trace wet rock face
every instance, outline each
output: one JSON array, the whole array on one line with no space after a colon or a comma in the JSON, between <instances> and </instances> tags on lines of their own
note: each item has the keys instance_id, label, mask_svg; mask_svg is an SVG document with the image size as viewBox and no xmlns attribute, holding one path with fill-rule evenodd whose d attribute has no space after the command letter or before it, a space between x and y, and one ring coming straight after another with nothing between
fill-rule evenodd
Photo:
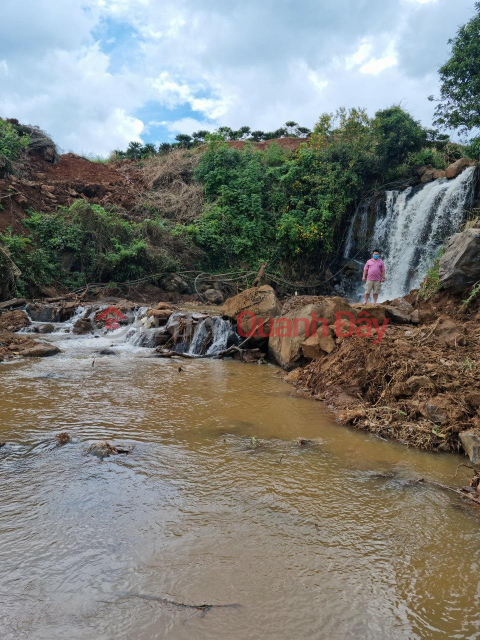
<instances>
[{"instance_id":1,"label":"wet rock face","mask_svg":"<svg viewBox=\"0 0 480 640\"><path fill-rule=\"evenodd\" d=\"M440 260L439 271L439 278L442 289L453 292L461 292L466 290L480 280L480 229L476 228L472 228L456 234L452 237L443 255Z\"/></svg>"},{"instance_id":2,"label":"wet rock face","mask_svg":"<svg viewBox=\"0 0 480 640\"><path fill-rule=\"evenodd\" d=\"M90 319L81 318L76 321L73 327L73 334L78 335L83 335L92 331L93 331L93 327Z\"/></svg>"},{"instance_id":3,"label":"wet rock face","mask_svg":"<svg viewBox=\"0 0 480 640\"><path fill-rule=\"evenodd\" d=\"M39 303L29 303L26 307L26 309L31 318L35 322L43 322L48 323L57 322L61 322L61 315L59 307L47 304Z\"/></svg>"}]
</instances>

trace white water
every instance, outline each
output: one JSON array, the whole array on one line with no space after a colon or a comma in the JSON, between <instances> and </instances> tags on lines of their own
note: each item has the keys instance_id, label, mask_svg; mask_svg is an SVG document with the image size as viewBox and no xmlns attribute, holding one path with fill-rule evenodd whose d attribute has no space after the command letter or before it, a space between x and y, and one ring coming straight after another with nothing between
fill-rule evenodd
<instances>
[{"instance_id":1,"label":"white water","mask_svg":"<svg viewBox=\"0 0 480 640\"><path fill-rule=\"evenodd\" d=\"M209 317L200 322L195 329L188 353L195 355L202 355L205 343L208 339L210 332L212 336L212 341L204 355L213 355L227 349L228 340L232 333L232 329L230 323L222 318L216 316L214 317Z\"/></svg>"},{"instance_id":2,"label":"white water","mask_svg":"<svg viewBox=\"0 0 480 640\"><path fill-rule=\"evenodd\" d=\"M404 191L387 191L385 214L377 217L373 230L367 226L368 208L358 209L353 220L346 241L345 258L353 258L365 242L368 246L364 250L366 257L373 248L379 249L386 265L387 277L382 289L380 300L391 299L404 295L420 285L438 250L446 239L458 231L463 219L465 209L470 204L475 168L471 166L453 180L439 179L427 184L420 190L409 188ZM360 298L364 289L360 282L355 297ZM356 235L357 246L353 243ZM362 216L359 222L358 216Z\"/></svg>"}]
</instances>

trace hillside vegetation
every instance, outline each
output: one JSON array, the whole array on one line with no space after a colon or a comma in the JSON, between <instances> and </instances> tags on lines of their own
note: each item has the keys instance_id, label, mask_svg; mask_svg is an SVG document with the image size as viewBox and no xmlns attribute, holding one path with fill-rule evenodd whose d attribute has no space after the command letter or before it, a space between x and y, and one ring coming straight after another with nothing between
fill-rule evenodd
<instances>
[{"instance_id":1,"label":"hillside vegetation","mask_svg":"<svg viewBox=\"0 0 480 640\"><path fill-rule=\"evenodd\" d=\"M425 129L398 105L369 116L363 109L340 110L334 115L324 114L306 138L292 135L285 129L283 138L258 142L220 131L206 135L204 144L177 143L174 148L143 151L141 144L137 159L119 160L116 153L108 163L98 163L70 154L58 158L53 142L36 128L0 120L0 153L3 161L3 178L0 182L0 240L22 275L16 279L16 294L36 294L45 284L74 288L92 282L123 282L167 271L194 269L209 271L254 270L267 260L270 271L290 280L316 281L338 256L345 229L358 203L366 194L387 184L409 184L414 166L428 163L440 169L465 154L465 149L435 131ZM35 146L28 132L34 133Z\"/></svg>"}]
</instances>

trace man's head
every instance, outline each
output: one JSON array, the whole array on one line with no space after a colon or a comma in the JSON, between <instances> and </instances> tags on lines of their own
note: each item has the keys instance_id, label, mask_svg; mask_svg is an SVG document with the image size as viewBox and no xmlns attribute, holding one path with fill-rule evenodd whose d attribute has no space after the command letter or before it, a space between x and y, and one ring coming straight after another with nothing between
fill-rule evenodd
<instances>
[{"instance_id":1,"label":"man's head","mask_svg":"<svg viewBox=\"0 0 480 640\"><path fill-rule=\"evenodd\" d=\"M380 257L380 253L376 248L372 253L372 257L374 260L378 260Z\"/></svg>"}]
</instances>

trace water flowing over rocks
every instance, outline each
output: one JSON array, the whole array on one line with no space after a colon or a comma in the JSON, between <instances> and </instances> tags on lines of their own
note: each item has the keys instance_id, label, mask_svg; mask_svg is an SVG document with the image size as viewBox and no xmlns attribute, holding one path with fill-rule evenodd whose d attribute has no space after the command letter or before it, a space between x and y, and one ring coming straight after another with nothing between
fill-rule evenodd
<instances>
[{"instance_id":1,"label":"water flowing over rocks","mask_svg":"<svg viewBox=\"0 0 480 640\"><path fill-rule=\"evenodd\" d=\"M361 278L361 269L373 248L379 249L386 265L387 277L382 289L381 297L391 299L403 296L420 285L433 261L437 252L448 238L458 231L464 219L465 211L473 203L476 169L469 160L463 160L454 172L450 171L452 179L443 178L435 179L433 169L424 168L422 175L430 175L429 183L409 187L402 191L386 191L383 196L371 201L367 200L358 207L350 225L344 249L344 258L359 267L356 277L351 277L350 294L354 299L361 299L364 288Z\"/></svg>"}]
</instances>

